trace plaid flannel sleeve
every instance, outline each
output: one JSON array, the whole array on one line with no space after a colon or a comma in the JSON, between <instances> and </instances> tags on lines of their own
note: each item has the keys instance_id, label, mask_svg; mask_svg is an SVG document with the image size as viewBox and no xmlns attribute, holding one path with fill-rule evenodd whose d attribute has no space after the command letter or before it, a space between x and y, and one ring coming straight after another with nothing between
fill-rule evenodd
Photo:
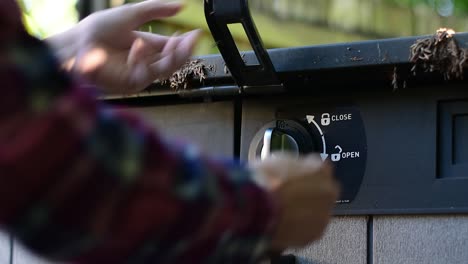
<instances>
[{"instance_id":1,"label":"plaid flannel sleeve","mask_svg":"<svg viewBox=\"0 0 468 264\"><path fill-rule=\"evenodd\" d=\"M27 35L18 20L19 14L12 0L3 0L0 6L0 224L35 252L53 259L86 263L254 263L267 249L275 215L275 206L269 195L252 182L249 171L234 163L219 162L206 158L190 146L180 147L164 142L157 133L134 115L114 109L96 100L93 91L83 88L60 70L57 62L43 43Z\"/></svg>"}]
</instances>

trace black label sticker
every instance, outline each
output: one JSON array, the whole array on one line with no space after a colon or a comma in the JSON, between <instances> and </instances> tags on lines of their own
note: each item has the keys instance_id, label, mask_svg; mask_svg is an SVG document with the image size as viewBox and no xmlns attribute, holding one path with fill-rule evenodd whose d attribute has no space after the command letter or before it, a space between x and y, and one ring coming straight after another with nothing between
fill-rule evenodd
<instances>
[{"instance_id":1,"label":"black label sticker","mask_svg":"<svg viewBox=\"0 0 468 264\"><path fill-rule=\"evenodd\" d=\"M342 193L338 203L351 203L356 196L360 188L365 171L367 158L367 144L364 125L359 110L355 107L338 107L330 109L311 110L294 108L296 109L277 112L277 116L279 120L293 120L303 125L309 132L313 141L313 145L317 146L313 152L319 153L323 160L329 160L335 167L335 174L342 186Z\"/></svg>"}]
</instances>

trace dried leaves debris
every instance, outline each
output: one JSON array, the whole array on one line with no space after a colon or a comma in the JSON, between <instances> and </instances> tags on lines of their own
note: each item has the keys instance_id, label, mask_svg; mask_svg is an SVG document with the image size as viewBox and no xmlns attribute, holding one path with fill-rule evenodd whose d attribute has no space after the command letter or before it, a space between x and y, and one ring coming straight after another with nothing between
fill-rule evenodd
<instances>
[{"instance_id":1,"label":"dried leaves debris","mask_svg":"<svg viewBox=\"0 0 468 264\"><path fill-rule=\"evenodd\" d=\"M462 79L464 75L464 68L468 66L468 50L461 48L454 37L456 31L446 28L439 28L433 36L426 38L417 40L410 48L410 62L414 64L411 70L411 74L414 76L421 72L440 72L446 80ZM394 89L399 89L401 81L403 83L403 87L406 87L406 80L400 80L397 67L394 68L392 83Z\"/></svg>"},{"instance_id":2,"label":"dried leaves debris","mask_svg":"<svg viewBox=\"0 0 468 264\"><path fill-rule=\"evenodd\" d=\"M463 78L464 69L467 65L468 51L459 47L458 43L454 37L455 31L451 29L440 28L433 37L417 40L411 47L411 56L410 60L414 65L411 71L415 76L420 69L424 72L433 72L437 71L443 74L444 78L447 80L459 79Z\"/></svg>"},{"instance_id":3,"label":"dried leaves debris","mask_svg":"<svg viewBox=\"0 0 468 264\"><path fill-rule=\"evenodd\" d=\"M177 71L169 78L160 82L163 83L161 84L170 86L171 89L177 90L184 89L188 89L192 88L193 82L198 80L201 84L207 77L209 72L216 72L216 67L213 65L207 65L200 59L195 59L187 62ZM231 74L226 64L224 64L224 74ZM246 54L242 54L241 57L246 64Z\"/></svg>"},{"instance_id":4,"label":"dried leaves debris","mask_svg":"<svg viewBox=\"0 0 468 264\"><path fill-rule=\"evenodd\" d=\"M205 65L201 59L197 59L195 60L191 60L186 63L168 79L162 82L164 84L168 84L173 90L187 89L191 88L191 82L194 80L198 80L201 84L207 77L209 71L214 71L214 66L210 65Z\"/></svg>"},{"instance_id":5,"label":"dried leaves debris","mask_svg":"<svg viewBox=\"0 0 468 264\"><path fill-rule=\"evenodd\" d=\"M400 88L400 82L401 82L399 77L398 68L396 67L395 66L393 70L392 81L392 86L394 91ZM407 81L405 80L403 80L402 83L403 88L406 88L407 86Z\"/></svg>"}]
</instances>

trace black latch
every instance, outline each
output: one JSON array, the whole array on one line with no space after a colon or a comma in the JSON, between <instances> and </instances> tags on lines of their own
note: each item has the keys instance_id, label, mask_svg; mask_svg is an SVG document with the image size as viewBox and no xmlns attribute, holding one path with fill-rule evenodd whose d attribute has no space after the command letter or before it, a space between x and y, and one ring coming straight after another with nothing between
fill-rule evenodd
<instances>
[{"instance_id":1,"label":"black latch","mask_svg":"<svg viewBox=\"0 0 468 264\"><path fill-rule=\"evenodd\" d=\"M284 90L283 86L276 73L275 69L267 51L265 49L252 18L248 5L248 0L205 0L205 14L208 25L228 68L231 72L232 76L243 92L250 93L255 93L259 91L265 92L267 89L272 92L279 92ZM240 54L235 42L227 25L241 23L257 58L258 65L247 65Z\"/></svg>"}]
</instances>

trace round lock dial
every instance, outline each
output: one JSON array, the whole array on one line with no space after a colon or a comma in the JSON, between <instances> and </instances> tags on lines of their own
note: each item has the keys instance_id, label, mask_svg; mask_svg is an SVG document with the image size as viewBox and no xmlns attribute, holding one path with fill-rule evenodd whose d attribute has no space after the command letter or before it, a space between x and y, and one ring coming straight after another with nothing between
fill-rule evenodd
<instances>
[{"instance_id":1,"label":"round lock dial","mask_svg":"<svg viewBox=\"0 0 468 264\"><path fill-rule=\"evenodd\" d=\"M257 133L250 149L249 160L264 159L271 155L274 155L278 153L287 153L294 156L321 151L320 146L317 141L318 141L306 127L298 121L292 120L277 120L266 125Z\"/></svg>"}]
</instances>

